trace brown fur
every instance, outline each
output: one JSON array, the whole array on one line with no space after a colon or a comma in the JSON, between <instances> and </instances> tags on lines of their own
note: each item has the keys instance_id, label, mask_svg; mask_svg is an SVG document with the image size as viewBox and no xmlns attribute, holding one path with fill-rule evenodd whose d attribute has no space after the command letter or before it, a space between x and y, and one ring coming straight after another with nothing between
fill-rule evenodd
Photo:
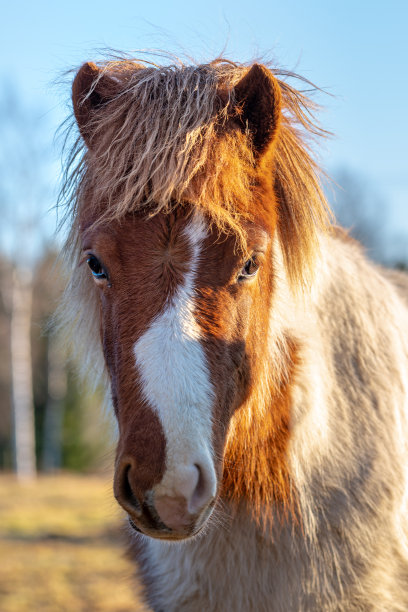
<instances>
[{"instance_id":1,"label":"brown fur","mask_svg":"<svg viewBox=\"0 0 408 612\"><path fill-rule=\"evenodd\" d=\"M285 338L281 350L282 357L276 379L269 373L268 336L269 315L273 300L274 276L271 242L267 237L273 235L275 218L258 219L259 225L246 228L247 245L250 252L263 252L257 257L261 263L257 281L249 286L237 286L230 272L238 269L242 262L234 247L232 237L227 238L220 244L210 244L206 250L205 265L200 266L196 302L196 317L204 333L204 345L218 402L214 409L214 447L224 463L220 495L235 503L246 502L256 518L261 519L262 510L277 502L283 513L293 512L295 500L291 486L287 463L287 447L290 435L291 386L297 361L298 347L294 341ZM230 405L230 412L224 409Z\"/></svg>"},{"instance_id":2,"label":"brown fur","mask_svg":"<svg viewBox=\"0 0 408 612\"><path fill-rule=\"evenodd\" d=\"M279 389L268 388L266 398L254 393L246 403L238 408L232 419L224 453L224 467L222 495L236 504L244 501L257 520L269 521L271 515L269 509L273 505L282 519L290 513L293 519L296 515L296 495L291 484L287 460L288 443L290 438L291 418L291 386L296 366L298 349L293 341L288 341L288 364L286 368L286 378L282 381Z\"/></svg>"},{"instance_id":3,"label":"brown fur","mask_svg":"<svg viewBox=\"0 0 408 612\"><path fill-rule=\"evenodd\" d=\"M91 219L83 215L81 225L83 229L82 242L85 257L91 252L98 257L105 267L110 279L89 289L101 298L101 337L105 360L110 374L111 396L118 420L120 437L117 453L117 465L124 463L133 464L128 477L136 493L142 498L145 491L161 480L165 467L165 443L160 423L152 410L142 399L132 350L134 339L142 334L173 294L186 272L186 264L190 255L190 248L181 231L184 220L179 214L159 215L147 220L129 216L123 220L111 222L108 227L100 225L95 227ZM137 290L143 285L143 291ZM120 483L115 484L116 491Z\"/></svg>"},{"instance_id":4,"label":"brown fur","mask_svg":"<svg viewBox=\"0 0 408 612\"><path fill-rule=\"evenodd\" d=\"M236 276L245 258L235 249L233 236L225 235L221 241L215 228L208 236L197 273L196 316L204 335L204 345L218 399L214 414L214 447L225 472L220 475L220 494L234 503L247 502L257 519L261 518L262 510L277 502L283 514L294 510L294 499L286 462L287 445L290 434L290 386L296 362L297 348L290 339L282 349L287 363L281 365L283 376L278 384L267 375L268 362L267 329L273 289L273 263L270 237L274 232L275 215L266 214L256 225L246 226L247 245L250 252L257 252L261 265L257 282L241 286L236 284ZM106 362L110 372L113 401L119 423L120 439L117 454L117 465L124 461L135 466L129 473L129 480L138 497L160 480L165 468L163 433L157 420L149 406L139 400L138 375L134 371L133 340L141 336L182 281L190 255L189 248L182 231L190 210L180 209L170 214L158 214L148 220L139 215L112 222L105 228L83 217L83 249L94 253L105 265L110 279L97 290L102 296L102 339ZM258 381L264 381L266 375L267 387L258 388ZM242 339L234 335L239 328Z\"/></svg>"}]
</instances>

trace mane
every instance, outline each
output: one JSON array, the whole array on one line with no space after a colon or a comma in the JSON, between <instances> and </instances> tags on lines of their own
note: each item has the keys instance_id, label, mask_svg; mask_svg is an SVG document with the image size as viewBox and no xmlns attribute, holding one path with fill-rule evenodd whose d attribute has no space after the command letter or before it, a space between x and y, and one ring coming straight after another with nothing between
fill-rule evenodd
<instances>
[{"instance_id":1,"label":"mane","mask_svg":"<svg viewBox=\"0 0 408 612\"><path fill-rule=\"evenodd\" d=\"M111 81L123 84L119 90L92 119L93 146L90 152L80 136L68 152L64 183L60 198L66 205L66 215L72 226L65 248L73 275L78 275L78 245L81 214L85 209L101 222L119 219L130 213L143 210L150 215L171 210L188 202L201 209L221 231L234 231L242 242L245 238L242 222L255 214L257 203L255 162L249 134L228 129L228 119L234 106L234 88L251 67L219 58L209 64L187 65L180 62L167 66L156 65L146 61L123 59L103 62L88 95L93 92L104 75L109 74ZM278 233L290 284L295 288L307 286L310 281L314 261L319 250L319 232L327 227L330 214L321 185L319 167L310 155L310 139L327 134L317 125L313 114L317 107L311 99L288 83L286 78L295 78L311 86L308 81L293 73L268 66L278 81L282 99L282 118L274 155L275 191L278 204ZM86 292L90 293L89 281L82 272L82 290L73 278L67 293L71 308L74 295L83 303ZM76 329L82 322L77 318Z\"/></svg>"}]
</instances>

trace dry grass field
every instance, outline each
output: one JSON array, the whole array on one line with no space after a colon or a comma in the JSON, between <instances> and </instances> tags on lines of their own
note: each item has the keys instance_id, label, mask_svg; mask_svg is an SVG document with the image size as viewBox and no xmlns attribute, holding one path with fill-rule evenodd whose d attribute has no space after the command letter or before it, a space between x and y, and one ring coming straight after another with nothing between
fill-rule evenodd
<instances>
[{"instance_id":1,"label":"dry grass field","mask_svg":"<svg viewBox=\"0 0 408 612\"><path fill-rule=\"evenodd\" d=\"M34 483L20 484L11 476L0 476L0 612L139 612L146 610L138 597L137 583L134 578L134 567L125 559L120 527L122 518L111 493L111 483L108 478L65 475L41 477Z\"/></svg>"}]
</instances>

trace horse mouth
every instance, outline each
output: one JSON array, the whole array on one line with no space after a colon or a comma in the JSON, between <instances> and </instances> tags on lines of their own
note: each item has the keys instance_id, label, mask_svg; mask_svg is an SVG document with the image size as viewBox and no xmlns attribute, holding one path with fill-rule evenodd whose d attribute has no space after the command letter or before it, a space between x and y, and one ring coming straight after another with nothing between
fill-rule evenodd
<instances>
[{"instance_id":1,"label":"horse mouth","mask_svg":"<svg viewBox=\"0 0 408 612\"><path fill-rule=\"evenodd\" d=\"M143 531L134 523L130 517L128 517L128 521L133 530L134 530L139 533L142 533L143 535Z\"/></svg>"},{"instance_id":2,"label":"horse mouth","mask_svg":"<svg viewBox=\"0 0 408 612\"><path fill-rule=\"evenodd\" d=\"M141 524L140 520L138 520L138 524L128 515L128 522L133 531L137 533L153 539L158 539L168 541L180 541L189 539L199 534L202 530L207 521L207 517L198 524L187 527L182 531L176 531L168 527L164 523L160 523L153 525Z\"/></svg>"}]
</instances>

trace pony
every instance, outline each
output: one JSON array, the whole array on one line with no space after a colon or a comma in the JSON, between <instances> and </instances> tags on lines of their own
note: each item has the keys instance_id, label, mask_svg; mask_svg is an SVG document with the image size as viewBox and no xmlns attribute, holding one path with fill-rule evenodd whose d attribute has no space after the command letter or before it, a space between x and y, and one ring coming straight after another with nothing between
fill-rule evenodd
<instances>
[{"instance_id":1,"label":"pony","mask_svg":"<svg viewBox=\"0 0 408 612\"><path fill-rule=\"evenodd\" d=\"M73 113L79 132L70 154L64 190L71 229L64 249L69 276L59 315L67 340L91 379L104 383L119 426L113 487L116 499L127 513L129 550L144 585L146 604L156 612L299 612L406 611L408 607L408 567L407 512L408 282L403 273L390 273L369 261L359 244L335 226L321 186L321 173L310 149L314 139L326 135L314 118L316 107L308 95L291 85L291 74L260 63L244 65L219 58L207 64L162 63L119 58L81 66L72 85Z\"/></svg>"}]
</instances>

